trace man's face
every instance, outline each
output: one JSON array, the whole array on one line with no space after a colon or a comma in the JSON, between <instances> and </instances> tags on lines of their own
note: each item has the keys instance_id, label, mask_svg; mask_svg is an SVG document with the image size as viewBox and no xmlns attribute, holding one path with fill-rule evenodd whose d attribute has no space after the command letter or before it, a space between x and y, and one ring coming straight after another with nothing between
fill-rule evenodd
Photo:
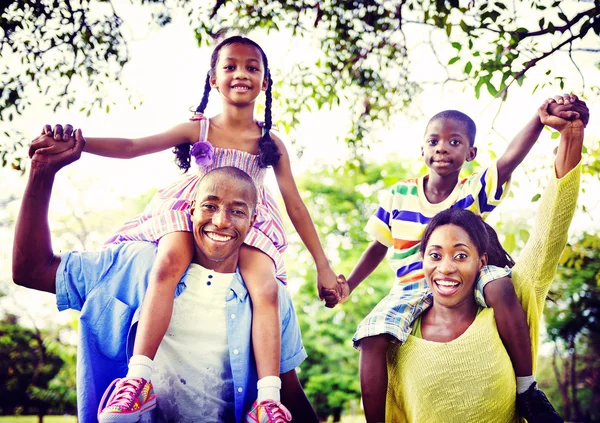
<instances>
[{"instance_id":1,"label":"man's face","mask_svg":"<svg viewBox=\"0 0 600 423\"><path fill-rule=\"evenodd\" d=\"M194 262L213 270L224 273L232 273L236 270L239 254L239 250L254 220L254 209L255 205L246 182L234 179L221 174L204 178L200 183L196 197L191 209L195 247Z\"/></svg>"}]
</instances>

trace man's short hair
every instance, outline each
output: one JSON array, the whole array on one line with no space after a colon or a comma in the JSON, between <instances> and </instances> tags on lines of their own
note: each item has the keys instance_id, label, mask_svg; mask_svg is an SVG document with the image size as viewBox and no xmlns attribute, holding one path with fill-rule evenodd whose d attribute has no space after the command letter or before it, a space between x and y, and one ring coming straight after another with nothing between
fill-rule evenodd
<instances>
[{"instance_id":1,"label":"man's short hair","mask_svg":"<svg viewBox=\"0 0 600 423\"><path fill-rule=\"evenodd\" d=\"M240 183L246 185L252 202L251 207L254 213L258 199L258 192L255 184L252 178L247 173L236 167L228 166L224 167L221 167L211 170L201 177L198 186L199 187L205 179L222 176L227 178L234 179Z\"/></svg>"}]
</instances>

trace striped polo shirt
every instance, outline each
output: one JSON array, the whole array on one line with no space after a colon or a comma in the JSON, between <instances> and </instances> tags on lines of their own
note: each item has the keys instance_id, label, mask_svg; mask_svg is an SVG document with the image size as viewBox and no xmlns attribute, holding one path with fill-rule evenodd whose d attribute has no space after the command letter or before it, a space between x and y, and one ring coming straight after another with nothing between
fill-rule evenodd
<instances>
[{"instance_id":1,"label":"striped polo shirt","mask_svg":"<svg viewBox=\"0 0 600 423\"><path fill-rule=\"evenodd\" d=\"M484 218L506 197L510 188L510 180L500 187L496 186L499 179L495 160L487 169L460 180L450 195L442 202L435 204L429 202L424 193L424 180L427 176L416 179L401 180L390 188L377 210L367 223L365 230L378 241L389 248L387 255L389 264L396 274L397 282L410 282L423 278L422 259L419 250L419 244L426 226L430 219L439 212L451 207L466 209L478 214Z\"/></svg>"}]
</instances>

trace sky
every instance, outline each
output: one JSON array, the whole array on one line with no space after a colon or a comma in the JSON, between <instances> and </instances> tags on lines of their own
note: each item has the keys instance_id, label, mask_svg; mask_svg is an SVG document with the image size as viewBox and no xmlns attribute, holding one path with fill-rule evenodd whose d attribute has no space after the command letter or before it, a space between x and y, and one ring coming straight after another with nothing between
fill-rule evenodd
<instances>
[{"instance_id":1,"label":"sky","mask_svg":"<svg viewBox=\"0 0 600 423\"><path fill-rule=\"evenodd\" d=\"M118 106L111 106L110 113L97 112L88 117L74 110L50 110L34 105L15 121L15 125L32 139L38 134L43 124L70 123L83 130L84 135L99 136L137 137L160 132L186 120L199 101L212 49L200 49L184 16L176 16L172 24L160 29L147 26L147 13L125 2L117 2L119 13L123 16L130 39L130 62L125 69L122 80L144 103L136 110L123 99L123 91L116 85L109 95L120 100ZM389 123L389 128L381 128L372 138L380 138L382 142L372 145L365 159L376 161L391 155L414 163L415 172L419 171L420 144L427 120L432 115L444 109L458 109L470 115L478 125L479 162L486 165L490 161L489 148L499 155L512 137L536 112L543 100L558 93L553 87L542 88L531 94L541 68L532 70L522 88L514 88L498 115L499 101L484 93L479 101L475 99L472 89L456 86L428 86L411 107L411 115L421 117L394 116ZM98 210L119 208L116 197L136 197L154 188L162 187L180 176L171 152L167 151L131 160L107 159L84 154L81 160L62 171L56 182L52 213L57 215L68 209L65 203L73 184L78 184L87 207ZM295 133L295 140L304 146L302 157L293 161L293 172L298 175L320 166L340 165L349 152L340 140L348 124L347 111L340 109L305 113ZM514 180L523 181L513 198L506 201L496 218L516 218L534 210L535 205L526 204L535 193L526 183L532 172L541 163L551 163L552 151L557 144L545 130L539 142L513 176ZM250 37L263 46L276 78L285 77L286 66L313 56L319 47L315 41L251 32ZM423 46L421 29L415 28L412 37L414 44L412 59L413 72L424 79L438 79L444 73ZM13 227L0 227L0 281L10 279L10 260ZM568 75L565 91L581 92L581 82L576 70L565 60L552 56L549 63L556 72ZM6 188L0 196L0 203L11 196L19 198L26 182L17 172L1 169L0 174ZM596 100L588 103L592 112L592 120L588 124L586 146L597 149L600 136L600 119L593 119L600 110ZM598 80L598 71L594 65L599 56L583 53L577 57L589 82ZM25 296L18 290L16 296L25 304L18 306L40 310L39 303L52 303L51 295ZM19 201L12 201L5 207L0 207L0 221L16 217ZM574 232L581 231L599 224L585 216L575 221ZM213 92L206 114L210 116L219 112L219 97ZM278 195L273 173L271 171L266 184ZM582 194L582 200L598 207L591 194ZM48 306L41 314L45 318L57 314ZM442 51L441 55L449 60L454 51ZM295 149L288 143L291 157L295 158ZM495 118L494 130L490 129Z\"/></svg>"}]
</instances>

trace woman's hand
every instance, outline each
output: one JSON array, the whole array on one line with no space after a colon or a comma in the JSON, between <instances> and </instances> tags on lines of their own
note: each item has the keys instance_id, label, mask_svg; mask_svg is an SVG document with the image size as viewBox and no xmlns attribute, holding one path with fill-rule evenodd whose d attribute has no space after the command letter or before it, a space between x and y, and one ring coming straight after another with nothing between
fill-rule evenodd
<instances>
[{"instance_id":1,"label":"woman's hand","mask_svg":"<svg viewBox=\"0 0 600 423\"><path fill-rule=\"evenodd\" d=\"M560 132L567 130L585 127L589 118L589 111L584 101L579 100L577 96L573 94L565 94L546 100L538 110L541 123L549 126ZM561 105L569 105L569 111L562 111L555 115L550 113L550 105L554 103ZM555 107L555 112L559 111Z\"/></svg>"}]
</instances>

